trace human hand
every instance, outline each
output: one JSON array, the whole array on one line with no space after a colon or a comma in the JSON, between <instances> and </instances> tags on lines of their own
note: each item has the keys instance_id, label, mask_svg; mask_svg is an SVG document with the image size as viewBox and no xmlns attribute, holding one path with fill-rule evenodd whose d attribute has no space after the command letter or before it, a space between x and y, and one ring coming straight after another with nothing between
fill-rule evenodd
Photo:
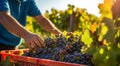
<instances>
[{"instance_id":1,"label":"human hand","mask_svg":"<svg viewBox=\"0 0 120 66\"><path fill-rule=\"evenodd\" d=\"M42 38L39 38L41 37L36 34L31 33L28 35L26 35L25 39L24 37L27 47L31 50L32 50L38 47L45 47L45 46L44 42Z\"/></svg>"}]
</instances>

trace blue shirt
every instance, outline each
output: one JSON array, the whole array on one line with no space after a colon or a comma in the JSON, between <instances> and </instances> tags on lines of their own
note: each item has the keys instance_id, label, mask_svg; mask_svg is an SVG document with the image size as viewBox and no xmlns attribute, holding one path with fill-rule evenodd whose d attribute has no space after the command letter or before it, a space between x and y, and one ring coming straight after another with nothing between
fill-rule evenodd
<instances>
[{"instance_id":1,"label":"blue shirt","mask_svg":"<svg viewBox=\"0 0 120 66\"><path fill-rule=\"evenodd\" d=\"M32 16L33 16L33 17L41 14L40 11L37 6L34 0L0 0L0 12L5 11L9 11L13 17L17 20L18 20L21 25L25 26L26 22L26 17L27 15ZM16 46L21 43L21 38L18 37L9 32L0 24L0 44L4 44L12 46Z\"/></svg>"}]
</instances>

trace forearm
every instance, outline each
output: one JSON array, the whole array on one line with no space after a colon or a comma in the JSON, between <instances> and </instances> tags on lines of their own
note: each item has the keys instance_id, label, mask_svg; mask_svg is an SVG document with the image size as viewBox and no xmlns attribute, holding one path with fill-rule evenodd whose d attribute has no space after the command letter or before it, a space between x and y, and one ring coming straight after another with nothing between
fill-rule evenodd
<instances>
[{"instance_id":1,"label":"forearm","mask_svg":"<svg viewBox=\"0 0 120 66\"><path fill-rule=\"evenodd\" d=\"M36 20L42 28L49 32L56 34L60 34L62 32L56 27L55 26L49 19L48 19L42 15L37 16L35 18Z\"/></svg>"},{"instance_id":2,"label":"forearm","mask_svg":"<svg viewBox=\"0 0 120 66\"><path fill-rule=\"evenodd\" d=\"M116 19L120 17L120 0L113 0L113 3L111 7L113 8L111 8L113 19Z\"/></svg>"},{"instance_id":3,"label":"forearm","mask_svg":"<svg viewBox=\"0 0 120 66\"><path fill-rule=\"evenodd\" d=\"M17 36L21 37L22 38L26 37L24 36L27 35L30 33L26 30L25 29L22 25L19 24L17 20L13 18L10 14L7 13L9 12L3 12L5 13L0 13L0 19L1 17L0 21L0 25L1 24L10 32L16 35Z\"/></svg>"}]
</instances>

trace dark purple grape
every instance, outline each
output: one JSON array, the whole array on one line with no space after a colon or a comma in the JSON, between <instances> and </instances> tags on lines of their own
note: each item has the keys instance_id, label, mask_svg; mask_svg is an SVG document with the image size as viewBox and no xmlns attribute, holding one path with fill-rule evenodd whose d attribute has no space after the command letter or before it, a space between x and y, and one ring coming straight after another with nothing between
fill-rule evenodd
<instances>
[{"instance_id":1,"label":"dark purple grape","mask_svg":"<svg viewBox=\"0 0 120 66\"><path fill-rule=\"evenodd\" d=\"M58 35L58 36L55 37L57 38L53 38L49 37L44 40L45 42L46 47L42 48L38 48L34 51L36 52L29 51L24 53L23 56L26 56L38 58L49 59L57 61L69 62L70 63L84 64L90 66L94 66L94 65L91 60L92 58L92 56L87 54L88 53L84 53L84 55L81 50L83 46L85 46L83 42L80 41L80 38L77 38L73 36L71 36L68 38L67 38L62 35Z\"/></svg>"}]
</instances>

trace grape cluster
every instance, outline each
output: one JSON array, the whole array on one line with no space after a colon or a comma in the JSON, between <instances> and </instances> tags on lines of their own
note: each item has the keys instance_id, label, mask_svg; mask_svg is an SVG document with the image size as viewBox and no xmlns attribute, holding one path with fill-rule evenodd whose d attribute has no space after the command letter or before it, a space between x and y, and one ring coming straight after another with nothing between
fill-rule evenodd
<instances>
[{"instance_id":1,"label":"grape cluster","mask_svg":"<svg viewBox=\"0 0 120 66\"><path fill-rule=\"evenodd\" d=\"M82 50L83 45L84 46L86 45L79 40L81 39L73 36L71 36L67 38L61 35L57 36L55 37L57 38L53 38L49 37L44 40L46 45L46 47L42 48L38 48L34 51L36 52L30 51L26 52L22 55L24 56L28 56L31 57L40 58L49 59L57 61L69 62L71 63L84 64L90 66L94 66L92 62L91 61L92 56L87 54L88 53L82 53L81 48Z\"/></svg>"}]
</instances>

